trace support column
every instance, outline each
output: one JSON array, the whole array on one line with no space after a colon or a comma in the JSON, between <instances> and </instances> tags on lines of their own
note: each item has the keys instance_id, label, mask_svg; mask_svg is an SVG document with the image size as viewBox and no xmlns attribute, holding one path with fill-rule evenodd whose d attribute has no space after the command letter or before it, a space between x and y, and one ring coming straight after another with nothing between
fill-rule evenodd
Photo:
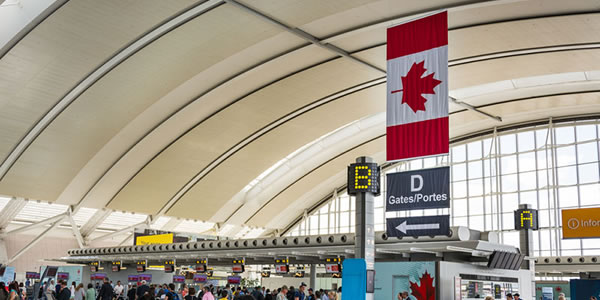
<instances>
[{"instance_id":1,"label":"support column","mask_svg":"<svg viewBox=\"0 0 600 300\"><path fill-rule=\"evenodd\" d=\"M374 270L375 245L374 226L374 194L371 192L358 192L355 196L356 201L355 204L356 209L355 222L355 231L356 237L355 241L354 254L354 258L361 258L365 259L367 270ZM356 159L356 163L373 163L373 159L369 157L360 157ZM374 294L370 293L367 293L366 298L368 300L373 299Z\"/></svg>"},{"instance_id":2,"label":"support column","mask_svg":"<svg viewBox=\"0 0 600 300\"><path fill-rule=\"evenodd\" d=\"M317 290L316 283L316 266L315 264L311 264L310 267L310 278L309 287L313 289L315 291Z\"/></svg>"}]
</instances>

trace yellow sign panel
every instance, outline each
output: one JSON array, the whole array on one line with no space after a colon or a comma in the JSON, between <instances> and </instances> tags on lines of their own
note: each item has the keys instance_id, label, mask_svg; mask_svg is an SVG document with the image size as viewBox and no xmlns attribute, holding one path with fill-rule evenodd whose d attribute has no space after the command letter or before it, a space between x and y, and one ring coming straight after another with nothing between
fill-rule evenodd
<instances>
[{"instance_id":1,"label":"yellow sign panel","mask_svg":"<svg viewBox=\"0 0 600 300\"><path fill-rule=\"evenodd\" d=\"M159 234L161 235L156 235L138 236L136 239L136 245L140 245L161 244L168 244L173 243L173 234Z\"/></svg>"},{"instance_id":2,"label":"yellow sign panel","mask_svg":"<svg viewBox=\"0 0 600 300\"><path fill-rule=\"evenodd\" d=\"M596 238L600 237L600 208L589 208L585 209L580 209L562 210L562 223L563 237L564 239L575 238Z\"/></svg>"}]
</instances>

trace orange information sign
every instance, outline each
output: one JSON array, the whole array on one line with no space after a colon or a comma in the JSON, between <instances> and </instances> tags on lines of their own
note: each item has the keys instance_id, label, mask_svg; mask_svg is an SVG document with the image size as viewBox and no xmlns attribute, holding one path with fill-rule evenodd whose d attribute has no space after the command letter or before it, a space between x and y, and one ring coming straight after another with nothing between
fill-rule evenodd
<instances>
[{"instance_id":1,"label":"orange information sign","mask_svg":"<svg viewBox=\"0 0 600 300\"><path fill-rule=\"evenodd\" d=\"M564 239L577 238L596 238L600 237L600 207L598 208L572 209L568 210L562 210L562 223L563 237Z\"/></svg>"}]
</instances>

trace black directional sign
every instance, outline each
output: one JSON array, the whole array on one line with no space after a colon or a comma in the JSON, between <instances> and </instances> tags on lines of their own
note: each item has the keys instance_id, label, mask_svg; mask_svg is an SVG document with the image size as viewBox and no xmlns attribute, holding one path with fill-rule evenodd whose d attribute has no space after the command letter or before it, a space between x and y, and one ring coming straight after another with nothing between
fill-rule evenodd
<instances>
[{"instance_id":1,"label":"black directional sign","mask_svg":"<svg viewBox=\"0 0 600 300\"><path fill-rule=\"evenodd\" d=\"M387 186L386 211L401 211L421 209L440 208L450 208L450 196L449 192L450 180L450 167L441 167L428 169L387 174Z\"/></svg>"},{"instance_id":2,"label":"black directional sign","mask_svg":"<svg viewBox=\"0 0 600 300\"><path fill-rule=\"evenodd\" d=\"M450 234L449 215L443 215L439 216L410 217L400 218L387 218L387 235L390 237L419 236L429 236L448 235Z\"/></svg>"}]
</instances>

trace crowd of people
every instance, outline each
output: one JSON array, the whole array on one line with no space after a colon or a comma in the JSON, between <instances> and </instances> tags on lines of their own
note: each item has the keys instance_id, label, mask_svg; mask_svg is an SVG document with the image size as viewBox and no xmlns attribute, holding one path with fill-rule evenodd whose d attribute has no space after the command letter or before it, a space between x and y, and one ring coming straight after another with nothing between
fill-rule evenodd
<instances>
[{"instance_id":1,"label":"crowd of people","mask_svg":"<svg viewBox=\"0 0 600 300\"><path fill-rule=\"evenodd\" d=\"M69 286L67 281L60 280L55 284L54 280L47 281L40 286L37 298L43 300L341 300L341 289L327 291L322 289L314 290L302 282L298 288L283 286L273 290L262 287L218 286L206 285L198 289L183 284L177 291L174 283L160 285L154 284L148 284L145 280L135 285L123 286L119 280L115 285L106 277L102 285L89 283L86 288L83 283L72 282ZM0 300L28 300L26 289L16 281L11 283L6 287L4 283L0 283Z\"/></svg>"}]
</instances>

